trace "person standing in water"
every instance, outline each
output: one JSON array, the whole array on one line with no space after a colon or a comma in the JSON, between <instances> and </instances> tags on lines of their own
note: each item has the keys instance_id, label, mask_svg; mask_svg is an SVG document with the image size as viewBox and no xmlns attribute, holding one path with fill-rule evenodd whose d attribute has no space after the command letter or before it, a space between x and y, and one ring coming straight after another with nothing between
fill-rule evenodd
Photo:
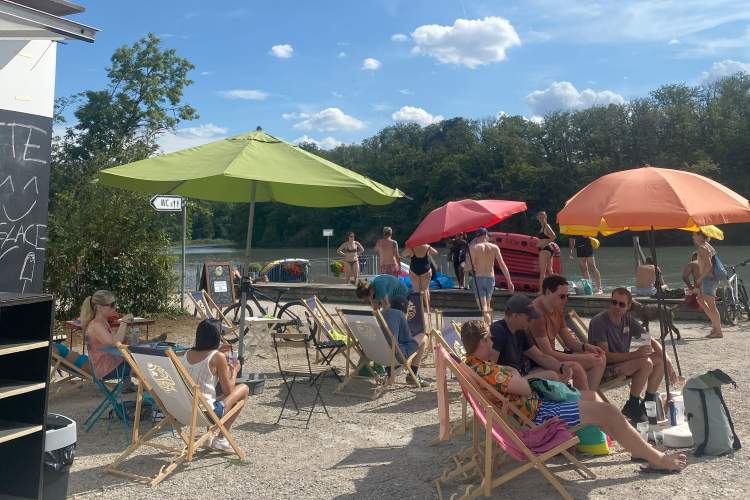
<instances>
[{"instance_id":1,"label":"person standing in water","mask_svg":"<svg viewBox=\"0 0 750 500\"><path fill-rule=\"evenodd\" d=\"M347 240L337 248L337 253L343 256L344 271L347 284L351 283L354 284L359 276L359 255L365 252L364 248L360 243L356 241L354 233L350 231L347 234Z\"/></svg>"},{"instance_id":2,"label":"person standing in water","mask_svg":"<svg viewBox=\"0 0 750 500\"><path fill-rule=\"evenodd\" d=\"M398 277L400 269L400 259L398 243L392 239L392 227L385 226L383 229L383 237L377 241L374 250L379 257L379 274L386 274Z\"/></svg>"}]
</instances>

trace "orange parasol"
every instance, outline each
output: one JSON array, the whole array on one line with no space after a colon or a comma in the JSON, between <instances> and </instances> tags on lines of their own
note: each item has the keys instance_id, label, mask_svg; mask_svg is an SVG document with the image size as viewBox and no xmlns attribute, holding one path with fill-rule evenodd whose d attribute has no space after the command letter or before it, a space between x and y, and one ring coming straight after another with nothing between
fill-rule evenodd
<instances>
[{"instance_id":1,"label":"orange parasol","mask_svg":"<svg viewBox=\"0 0 750 500\"><path fill-rule=\"evenodd\" d=\"M606 235L625 230L640 231L655 229L673 229L698 230L700 226L729 223L750 222L750 204L748 200L726 187L712 180L697 174L676 170L657 168L647 165L640 168L622 171L603 176L589 184L567 201L565 206L558 214L557 219L563 233L582 234L587 230Z\"/></svg>"}]
</instances>

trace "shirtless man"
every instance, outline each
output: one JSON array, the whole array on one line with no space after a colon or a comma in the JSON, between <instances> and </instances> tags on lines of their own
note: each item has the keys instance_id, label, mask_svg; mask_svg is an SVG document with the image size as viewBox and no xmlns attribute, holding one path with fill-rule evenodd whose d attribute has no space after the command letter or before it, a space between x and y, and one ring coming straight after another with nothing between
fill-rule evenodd
<instances>
[{"instance_id":1,"label":"shirtless man","mask_svg":"<svg viewBox=\"0 0 750 500\"><path fill-rule=\"evenodd\" d=\"M400 269L400 258L398 244L392 237L392 228L387 226L383 228L383 238L379 239L376 243L374 250L379 257L379 274L388 274L394 276L398 276Z\"/></svg>"},{"instance_id":2,"label":"shirtless man","mask_svg":"<svg viewBox=\"0 0 750 500\"><path fill-rule=\"evenodd\" d=\"M651 257L647 257L645 262L639 265L636 270L635 279L635 288L633 291L634 295L639 296L653 296L656 292L656 268ZM663 289L665 285L662 277L661 285Z\"/></svg>"},{"instance_id":3,"label":"shirtless man","mask_svg":"<svg viewBox=\"0 0 750 500\"><path fill-rule=\"evenodd\" d=\"M514 287L511 277L498 246L488 241L488 233L486 228L480 227L478 231L479 235L475 243L470 246L469 253L471 257L464 262L465 271L474 270L476 278L476 286L483 315L488 325L492 322L491 300L495 284L494 263L497 262L508 284L508 291L514 292Z\"/></svg>"},{"instance_id":4,"label":"shirtless man","mask_svg":"<svg viewBox=\"0 0 750 500\"><path fill-rule=\"evenodd\" d=\"M697 252L693 252L691 257L691 261L683 267L682 278L684 283L685 283L689 290L693 290L696 286L698 279L700 276L700 267L698 261L698 256Z\"/></svg>"},{"instance_id":5,"label":"shirtless man","mask_svg":"<svg viewBox=\"0 0 750 500\"><path fill-rule=\"evenodd\" d=\"M569 293L568 281L562 276L554 274L545 278L542 285L542 294L532 301L534 306L540 314L540 318L532 320L530 328L534 342L541 351L572 368L573 385L580 390L597 390L606 367L606 359L605 352L598 346L579 341L566 325L564 318L564 309ZM558 338L567 352L555 350L555 342Z\"/></svg>"}]
</instances>

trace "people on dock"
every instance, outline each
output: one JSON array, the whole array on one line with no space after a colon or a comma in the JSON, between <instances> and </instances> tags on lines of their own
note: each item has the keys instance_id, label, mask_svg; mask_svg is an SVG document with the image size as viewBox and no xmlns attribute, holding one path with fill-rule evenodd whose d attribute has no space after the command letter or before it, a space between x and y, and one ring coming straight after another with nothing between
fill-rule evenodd
<instances>
[{"instance_id":1,"label":"people on dock","mask_svg":"<svg viewBox=\"0 0 750 500\"><path fill-rule=\"evenodd\" d=\"M337 249L337 253L343 256L344 273L347 284L351 283L355 283L359 276L359 256L364 253L365 249L355 238L355 234L353 232L349 231L346 236L346 240Z\"/></svg>"},{"instance_id":2,"label":"people on dock","mask_svg":"<svg viewBox=\"0 0 750 500\"><path fill-rule=\"evenodd\" d=\"M540 224L540 230L538 236L538 241L537 245L540 250L538 256L539 280L539 288L541 294L542 280L553 273L552 259L555 254L559 252L559 248L555 242L556 236L555 232L548 223L548 217L546 211L539 211L536 216L537 220Z\"/></svg>"},{"instance_id":3,"label":"people on dock","mask_svg":"<svg viewBox=\"0 0 750 500\"><path fill-rule=\"evenodd\" d=\"M418 378L421 384L425 385L426 381L418 374L421 361L425 348L425 333L420 333L413 336L410 329L406 315L408 308L409 300L399 296L395 296L390 303L391 307L383 310L382 315L391 332L394 336L402 353L408 359L397 360L404 364L412 355L416 353L411 362L411 369Z\"/></svg>"},{"instance_id":4,"label":"people on dock","mask_svg":"<svg viewBox=\"0 0 750 500\"><path fill-rule=\"evenodd\" d=\"M645 261L640 263L636 269L635 278L635 287L633 290L633 294L637 296L644 296L649 297L657 293L656 278L656 267L652 258L653 257L646 257ZM666 288L666 284L660 272L660 285L662 289Z\"/></svg>"},{"instance_id":5,"label":"people on dock","mask_svg":"<svg viewBox=\"0 0 750 500\"><path fill-rule=\"evenodd\" d=\"M531 320L537 319L541 316L534 307L531 299L522 294L514 294L506 301L504 318L495 322L490 326L493 354L491 359L502 365L511 367L527 378L539 378L562 381L566 383L572 379L572 368L550 356L544 353L535 345L530 337L529 330Z\"/></svg>"},{"instance_id":6,"label":"people on dock","mask_svg":"<svg viewBox=\"0 0 750 500\"><path fill-rule=\"evenodd\" d=\"M578 236L569 238L569 256L572 261L574 252L575 251L577 261L582 274L583 278L589 280L593 279L596 294L603 294L600 272L596 265L594 254L594 246L592 238L585 236Z\"/></svg>"},{"instance_id":7,"label":"people on dock","mask_svg":"<svg viewBox=\"0 0 750 500\"><path fill-rule=\"evenodd\" d=\"M181 361L205 398L219 418L239 403L246 400L249 394L249 387L236 381L241 365L237 362L230 363L224 353L220 351L222 325L220 320L209 318L200 322L196 330L194 346L186 352ZM231 453L235 452L227 439L220 434L207 445L213 450ZM223 425L228 429L240 414L241 409L225 421ZM217 383L222 392L217 395Z\"/></svg>"},{"instance_id":8,"label":"people on dock","mask_svg":"<svg viewBox=\"0 0 750 500\"><path fill-rule=\"evenodd\" d=\"M652 338L648 345L644 345L633 351L630 350L632 337L640 337L646 333L642 325L629 312L632 301L632 295L627 289L619 287L612 291L610 305L608 309L599 313L591 319L588 331L588 338L590 342L604 350L607 362L604 377L605 382L621 376L630 378L630 396L621 411L634 424L646 420L644 401L655 401L655 394L664 378L664 368L661 346ZM671 384L676 383L677 377L670 359L667 357L667 371ZM645 396L640 398L645 388Z\"/></svg>"},{"instance_id":9,"label":"people on dock","mask_svg":"<svg viewBox=\"0 0 750 500\"><path fill-rule=\"evenodd\" d=\"M120 343L124 343L128 328L128 322L132 321L134 315L130 314L123 316L117 330L113 331L108 318L118 315L115 296L109 290L99 290L90 296L85 298L82 304L80 314L81 327L88 344L89 359L96 377L102 380L119 379L126 377L130 372L130 367L121 356L105 351L106 347L113 347Z\"/></svg>"},{"instance_id":10,"label":"people on dock","mask_svg":"<svg viewBox=\"0 0 750 500\"><path fill-rule=\"evenodd\" d=\"M376 308L385 307L389 307L392 300L397 297L408 298L409 290L403 282L394 276L387 274L382 274L373 278L369 283L363 281L357 282L356 292L356 296Z\"/></svg>"},{"instance_id":11,"label":"people on dock","mask_svg":"<svg viewBox=\"0 0 750 500\"><path fill-rule=\"evenodd\" d=\"M581 390L581 400L558 402L540 397L518 371L511 367L500 365L492 361L492 342L487 324L481 321L473 320L463 324L461 330L461 339L467 354L466 363L477 374L503 396L522 414L536 424L542 424L550 418L558 417L570 427L594 425L599 427L632 454L633 458L647 461L652 470L667 471L679 471L687 465L687 457L682 453L665 454L650 446L614 406L602 401L594 390Z\"/></svg>"},{"instance_id":12,"label":"people on dock","mask_svg":"<svg viewBox=\"0 0 750 500\"><path fill-rule=\"evenodd\" d=\"M497 263L507 282L509 291L514 291L514 286L509 272L498 246L488 241L488 232L486 228L480 226L477 237L469 248L469 257L464 263L465 271L473 271L476 282L477 291L483 315L488 324L492 321L491 301L495 285L494 264Z\"/></svg>"},{"instance_id":13,"label":"people on dock","mask_svg":"<svg viewBox=\"0 0 750 500\"><path fill-rule=\"evenodd\" d=\"M531 331L534 341L542 352L571 367L573 372L573 382L575 387L582 390L597 390L603 375L606 365L605 353L600 347L579 341L567 326L564 319L564 308L569 295L569 286L565 277L554 274L545 278L542 283L542 294L533 301L534 306L541 316L531 322ZM560 341L566 352L558 351L554 349L556 339Z\"/></svg>"},{"instance_id":14,"label":"people on dock","mask_svg":"<svg viewBox=\"0 0 750 500\"><path fill-rule=\"evenodd\" d=\"M391 227L385 226L382 232L383 237L377 241L373 251L379 256L379 274L386 274L398 277L400 270L400 259L398 243L392 238L393 232Z\"/></svg>"},{"instance_id":15,"label":"people on dock","mask_svg":"<svg viewBox=\"0 0 750 500\"><path fill-rule=\"evenodd\" d=\"M720 316L716 304L716 292L718 284L718 280L714 275L714 258L716 255L716 251L710 243L710 238L699 231L693 233L693 243L697 247L699 274L696 284L698 303L708 317L712 325L712 329L710 334L705 338L720 338L724 336L721 327Z\"/></svg>"},{"instance_id":16,"label":"people on dock","mask_svg":"<svg viewBox=\"0 0 750 500\"><path fill-rule=\"evenodd\" d=\"M449 247L448 260L453 263L457 286L459 288L466 288L464 268L462 264L465 260L468 247L465 233L462 232L452 238L449 243Z\"/></svg>"},{"instance_id":17,"label":"people on dock","mask_svg":"<svg viewBox=\"0 0 750 500\"><path fill-rule=\"evenodd\" d=\"M423 291L428 304L429 304L429 292L430 284L433 274L431 266L431 255L439 253L430 244L423 244L411 248L407 248L403 253L403 257L410 257L409 275L411 280L413 291L419 293Z\"/></svg>"}]
</instances>

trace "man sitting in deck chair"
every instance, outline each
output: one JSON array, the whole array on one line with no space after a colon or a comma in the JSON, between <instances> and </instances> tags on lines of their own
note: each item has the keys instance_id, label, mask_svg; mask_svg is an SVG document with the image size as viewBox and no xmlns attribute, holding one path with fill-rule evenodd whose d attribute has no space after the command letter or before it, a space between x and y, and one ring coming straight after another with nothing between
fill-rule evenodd
<instances>
[{"instance_id":1,"label":"man sitting in deck chair","mask_svg":"<svg viewBox=\"0 0 750 500\"><path fill-rule=\"evenodd\" d=\"M661 346L652 338L649 345L644 345L631 352L630 348L632 336L639 337L646 332L640 323L628 313L632 300L631 292L622 287L612 290L611 303L608 309L599 313L589 322L588 340L603 349L606 353L607 365L603 379L607 380L622 376L631 378L630 387L630 397L622 409L622 413L634 424L646 420L644 401L655 401L655 394L663 379L664 371ZM672 384L676 383L677 377L671 362L667 357L667 371ZM643 400L639 399L645 387L645 395Z\"/></svg>"},{"instance_id":2,"label":"man sitting in deck chair","mask_svg":"<svg viewBox=\"0 0 750 500\"><path fill-rule=\"evenodd\" d=\"M388 327L395 338L401 351L406 358L411 358L416 353L412 360L411 365L412 371L422 385L430 385L418 373L420 364L424 353L426 342L426 335L423 333L412 335L406 315L408 308L409 300L399 296L392 299L390 308L382 310L381 313ZM398 361L403 363L405 360L399 359Z\"/></svg>"},{"instance_id":3,"label":"man sitting in deck chair","mask_svg":"<svg viewBox=\"0 0 750 500\"><path fill-rule=\"evenodd\" d=\"M524 415L537 424L542 424L547 420L556 416L565 422L570 427L592 425L600 427L636 458L647 461L649 465L648 472L660 472L679 471L686 466L686 456L682 454L664 454L648 444L615 407L598 399L597 393L590 391L581 391L581 400L557 402L539 397L531 388L527 380L520 375L515 369L492 362L492 341L488 326L483 321L469 321L461 327L461 336L467 353L466 364L493 387Z\"/></svg>"}]
</instances>

